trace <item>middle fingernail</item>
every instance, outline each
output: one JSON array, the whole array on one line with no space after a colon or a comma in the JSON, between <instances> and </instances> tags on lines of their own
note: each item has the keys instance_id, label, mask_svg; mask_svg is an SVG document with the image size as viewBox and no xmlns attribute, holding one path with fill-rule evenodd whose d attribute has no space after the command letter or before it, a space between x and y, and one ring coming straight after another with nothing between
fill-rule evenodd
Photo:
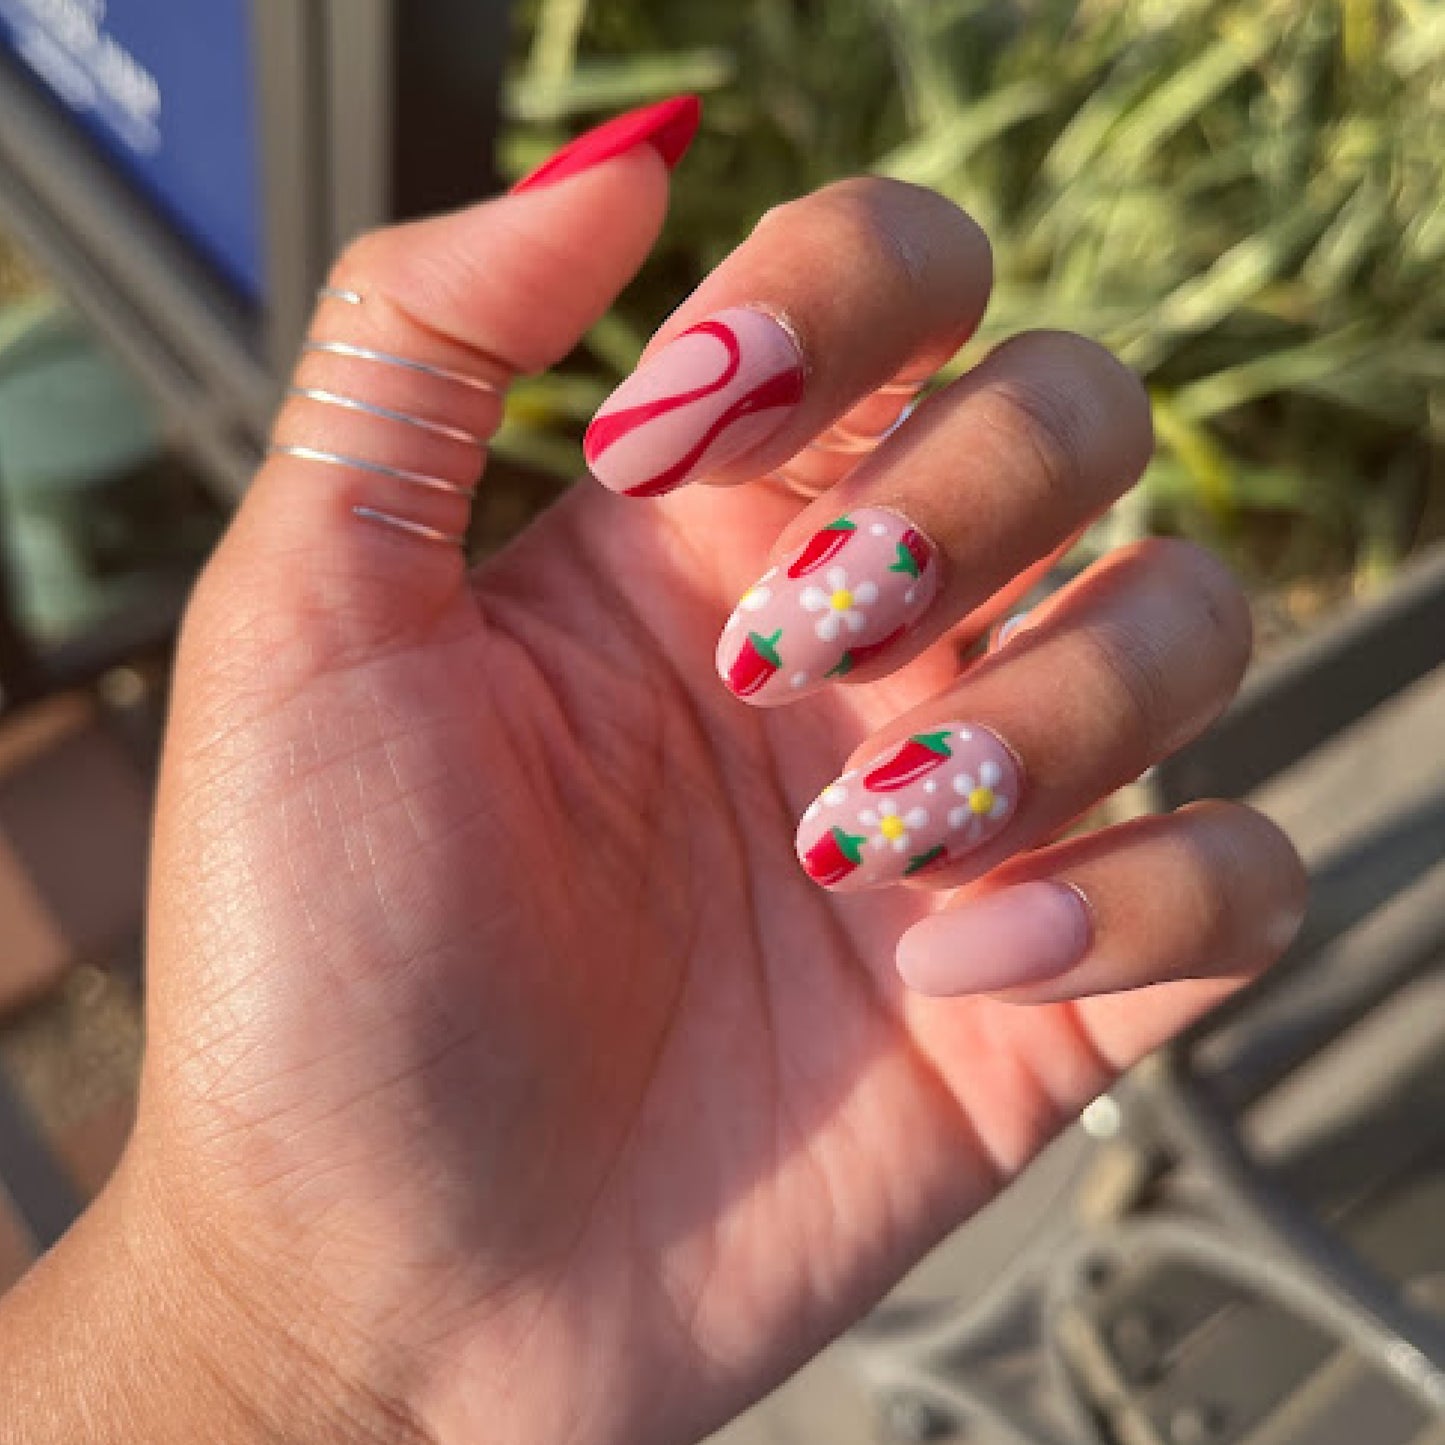
<instances>
[{"instance_id":1,"label":"middle fingernail","mask_svg":"<svg viewBox=\"0 0 1445 1445\"><path fill-rule=\"evenodd\" d=\"M746 593L725 626L717 651L718 672L735 695L764 706L790 702L847 675L893 648L923 616L937 593L941 575L935 547L905 517L884 508L859 508L827 525Z\"/></svg>"},{"instance_id":2,"label":"middle fingernail","mask_svg":"<svg viewBox=\"0 0 1445 1445\"><path fill-rule=\"evenodd\" d=\"M841 891L893 883L955 864L998 835L1017 812L1024 777L1014 755L994 733L978 725L952 722L915 734L832 783L806 811L797 835L797 851L806 873L822 886Z\"/></svg>"}]
</instances>

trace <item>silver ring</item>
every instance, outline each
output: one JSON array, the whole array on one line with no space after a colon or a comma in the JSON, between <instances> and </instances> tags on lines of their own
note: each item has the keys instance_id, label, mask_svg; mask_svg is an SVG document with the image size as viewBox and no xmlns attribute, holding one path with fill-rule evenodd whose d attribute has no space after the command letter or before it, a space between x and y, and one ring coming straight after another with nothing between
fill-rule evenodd
<instances>
[{"instance_id":1,"label":"silver ring","mask_svg":"<svg viewBox=\"0 0 1445 1445\"><path fill-rule=\"evenodd\" d=\"M434 475L312 447L272 444L270 453L308 462L372 474L428 490L472 500L473 488ZM330 390L291 385L287 395L409 426L428 434L474 447L485 457L487 440L466 430L353 398ZM394 367L491 395L501 395L503 388L475 376L390 353L341 341L309 340L303 343L302 352L325 353ZM350 511L358 519L422 541L464 550L466 536L455 534L370 506L354 505ZM364 305L362 293L348 288L321 287L317 296L357 307Z\"/></svg>"},{"instance_id":2,"label":"silver ring","mask_svg":"<svg viewBox=\"0 0 1445 1445\"><path fill-rule=\"evenodd\" d=\"M272 454L288 456L297 459L339 467L355 469L390 478L427 489L471 499L474 489L438 477L406 469L312 448L287 445L271 445Z\"/></svg>"},{"instance_id":3,"label":"silver ring","mask_svg":"<svg viewBox=\"0 0 1445 1445\"><path fill-rule=\"evenodd\" d=\"M930 378L926 377L917 379L897 379L878 388L877 392L884 395L916 395L927 383Z\"/></svg>"},{"instance_id":4,"label":"silver ring","mask_svg":"<svg viewBox=\"0 0 1445 1445\"><path fill-rule=\"evenodd\" d=\"M349 348L346 343L319 342L308 344L304 349L331 351L337 354L399 366L494 394L504 395L505 386L483 380L466 373L415 361L392 354L359 347ZM358 308L365 304L365 297L357 290L328 286L318 289L318 298L336 300ZM511 374L518 370L503 359L492 355L483 348L478 346L466 348L497 366L500 371Z\"/></svg>"},{"instance_id":5,"label":"silver ring","mask_svg":"<svg viewBox=\"0 0 1445 1445\"><path fill-rule=\"evenodd\" d=\"M359 413L414 427L432 435L470 445L485 453L487 445L485 440L464 429L425 419L348 397L323 389L293 386L288 389L288 396Z\"/></svg>"},{"instance_id":6,"label":"silver ring","mask_svg":"<svg viewBox=\"0 0 1445 1445\"><path fill-rule=\"evenodd\" d=\"M392 366L432 378L453 383L490 395L501 395L505 389L495 384L457 371L389 353L344 342L324 340L314 340L303 343L302 352L329 354Z\"/></svg>"},{"instance_id":7,"label":"silver ring","mask_svg":"<svg viewBox=\"0 0 1445 1445\"><path fill-rule=\"evenodd\" d=\"M876 433L862 433L837 423L807 444L807 448L835 454L847 454L862 455L871 452L897 432L916 411L918 403L916 397L904 406L898 415L883 431Z\"/></svg>"},{"instance_id":8,"label":"silver ring","mask_svg":"<svg viewBox=\"0 0 1445 1445\"><path fill-rule=\"evenodd\" d=\"M466 538L461 535L448 533L435 528L368 507L359 505L352 508L353 515L362 520L382 525L416 538L460 549L465 546Z\"/></svg>"},{"instance_id":9,"label":"silver ring","mask_svg":"<svg viewBox=\"0 0 1445 1445\"><path fill-rule=\"evenodd\" d=\"M864 434L852 432L842 427L832 427L806 444L806 449L841 455L864 455L875 449L887 434Z\"/></svg>"}]
</instances>

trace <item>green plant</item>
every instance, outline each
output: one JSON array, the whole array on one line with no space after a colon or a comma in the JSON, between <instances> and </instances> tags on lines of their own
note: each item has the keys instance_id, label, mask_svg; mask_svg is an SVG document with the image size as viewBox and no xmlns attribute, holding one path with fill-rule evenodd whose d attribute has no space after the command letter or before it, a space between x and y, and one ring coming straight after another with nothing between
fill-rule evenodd
<instances>
[{"instance_id":1,"label":"green plant","mask_svg":"<svg viewBox=\"0 0 1445 1445\"><path fill-rule=\"evenodd\" d=\"M1347 566L1368 580L1439 523L1445 383L1445 12L1428 0L749 0L714 5L691 0L530 0L522 7L505 162L519 170L598 113L691 87L706 96L704 131L677 180L675 209L656 261L592 338L583 375L533 382L521 390L502 448L556 472L578 468L575 433L609 383L632 363L649 329L770 205L845 174L869 169L936 187L972 211L995 242L998 285L984 329L958 365L1018 328L1060 326L1096 335L1141 371L1156 398L1160 452L1141 491L1097 529L1089 547L1146 529L1180 530L1229 544L1237 557L1276 578Z\"/></svg>"}]
</instances>

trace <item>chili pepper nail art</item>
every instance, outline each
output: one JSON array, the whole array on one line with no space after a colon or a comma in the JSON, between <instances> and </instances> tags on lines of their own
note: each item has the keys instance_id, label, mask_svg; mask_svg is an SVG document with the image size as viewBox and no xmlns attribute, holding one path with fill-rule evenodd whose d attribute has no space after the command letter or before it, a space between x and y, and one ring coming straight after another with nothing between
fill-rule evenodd
<instances>
[{"instance_id":1,"label":"chili pepper nail art","mask_svg":"<svg viewBox=\"0 0 1445 1445\"><path fill-rule=\"evenodd\" d=\"M952 758L949 730L915 735L902 744L887 760L865 775L864 784L872 792L898 791L941 767Z\"/></svg>"},{"instance_id":2,"label":"chili pepper nail art","mask_svg":"<svg viewBox=\"0 0 1445 1445\"><path fill-rule=\"evenodd\" d=\"M777 651L777 645L781 637L781 629L766 636L750 631L732 662L727 677L728 685L738 697L748 697L761 690L780 669L781 664Z\"/></svg>"},{"instance_id":3,"label":"chili pepper nail art","mask_svg":"<svg viewBox=\"0 0 1445 1445\"><path fill-rule=\"evenodd\" d=\"M804 362L790 331L765 311L740 306L723 311L685 331L657 353L617 389L599 410L584 438L584 455L593 473L606 487L632 497L657 497L746 454L775 432L804 394Z\"/></svg>"},{"instance_id":4,"label":"chili pepper nail art","mask_svg":"<svg viewBox=\"0 0 1445 1445\"><path fill-rule=\"evenodd\" d=\"M906 518L883 508L861 508L828 524L745 594L724 629L717 653L718 672L734 693L762 706L786 703L850 674L891 650L920 619L936 596L941 574L933 546ZM758 637L766 641L768 669L761 674L755 655Z\"/></svg>"},{"instance_id":5,"label":"chili pepper nail art","mask_svg":"<svg viewBox=\"0 0 1445 1445\"><path fill-rule=\"evenodd\" d=\"M841 552L857 530L857 523L846 517L842 517L822 528L805 545L786 569L786 575L792 580L815 573Z\"/></svg>"},{"instance_id":6,"label":"chili pepper nail art","mask_svg":"<svg viewBox=\"0 0 1445 1445\"><path fill-rule=\"evenodd\" d=\"M810 877L825 887L833 887L862 866L866 835L849 833L835 826L821 836L802 856L803 864Z\"/></svg>"},{"instance_id":7,"label":"chili pepper nail art","mask_svg":"<svg viewBox=\"0 0 1445 1445\"><path fill-rule=\"evenodd\" d=\"M999 834L1017 810L1023 779L1017 760L997 736L986 729L969 724L951 723L910 737L864 767L848 772L830 785L806 811L798 833L797 852L807 874L823 886L843 890L883 885L937 871L956 863Z\"/></svg>"}]
</instances>

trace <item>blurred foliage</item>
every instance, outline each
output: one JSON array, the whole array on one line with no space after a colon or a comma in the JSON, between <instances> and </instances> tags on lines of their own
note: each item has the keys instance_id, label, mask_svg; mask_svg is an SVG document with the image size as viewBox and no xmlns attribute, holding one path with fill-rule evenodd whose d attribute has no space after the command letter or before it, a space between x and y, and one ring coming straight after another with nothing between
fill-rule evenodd
<instances>
[{"instance_id":1,"label":"blurred foliage","mask_svg":"<svg viewBox=\"0 0 1445 1445\"><path fill-rule=\"evenodd\" d=\"M576 432L657 323L768 207L851 172L872 171L935 187L969 209L996 246L997 286L984 329L957 365L1016 329L1060 326L1100 338L1145 375L1156 402L1159 454L1143 487L1090 535L1091 549L1146 530L1180 530L1226 546L1255 572L1282 579L1347 568L1368 581L1439 524L1445 509L1445 68L1445 7L1428 0L798 0L525 0L521 7L504 164L519 173L573 133L613 110L691 88L705 97L704 132L679 174L667 234L650 268L593 335L582 371L524 386L501 444L515 456L560 473L577 470Z\"/></svg>"},{"instance_id":2,"label":"blurred foliage","mask_svg":"<svg viewBox=\"0 0 1445 1445\"><path fill-rule=\"evenodd\" d=\"M39 276L18 248L0 233L0 307L10 301L29 296L42 289L42 283Z\"/></svg>"}]
</instances>

